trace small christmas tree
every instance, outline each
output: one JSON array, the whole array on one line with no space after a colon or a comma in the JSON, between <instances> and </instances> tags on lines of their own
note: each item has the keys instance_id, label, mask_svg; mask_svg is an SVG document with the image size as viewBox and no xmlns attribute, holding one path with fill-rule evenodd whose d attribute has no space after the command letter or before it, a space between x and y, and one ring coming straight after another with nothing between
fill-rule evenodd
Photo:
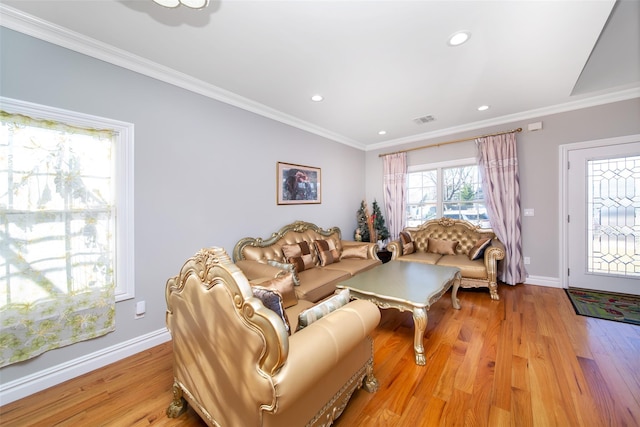
<instances>
[{"instance_id":1,"label":"small christmas tree","mask_svg":"<svg viewBox=\"0 0 640 427\"><path fill-rule=\"evenodd\" d=\"M357 213L357 219L358 227L354 233L354 240L359 241L376 243L379 240L385 240L389 238L390 234L385 223L384 217L376 200L374 200L372 207L373 207L373 211L370 215L365 201L363 200Z\"/></svg>"},{"instance_id":2,"label":"small christmas tree","mask_svg":"<svg viewBox=\"0 0 640 427\"><path fill-rule=\"evenodd\" d=\"M373 218L373 227L375 230L378 240L385 240L389 238L390 234L386 226L384 217L382 213L376 200L374 198L373 206L372 204L373 210L372 216Z\"/></svg>"},{"instance_id":3,"label":"small christmas tree","mask_svg":"<svg viewBox=\"0 0 640 427\"><path fill-rule=\"evenodd\" d=\"M358 227L354 233L354 240L359 241L368 242L370 235L368 225L368 212L365 201L361 200L361 205L357 213L357 219Z\"/></svg>"}]
</instances>

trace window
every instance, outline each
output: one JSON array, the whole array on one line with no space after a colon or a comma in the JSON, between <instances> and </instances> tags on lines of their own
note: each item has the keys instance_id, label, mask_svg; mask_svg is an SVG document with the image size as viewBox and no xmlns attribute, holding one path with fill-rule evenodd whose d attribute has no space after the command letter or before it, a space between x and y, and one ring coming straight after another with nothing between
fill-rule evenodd
<instances>
[{"instance_id":1,"label":"window","mask_svg":"<svg viewBox=\"0 0 640 427\"><path fill-rule=\"evenodd\" d=\"M49 350L106 334L115 329L115 301L134 297L133 282L133 125L1 98L0 115L0 307L3 319L0 330L0 367L31 358Z\"/></svg>"},{"instance_id":2,"label":"window","mask_svg":"<svg viewBox=\"0 0 640 427\"><path fill-rule=\"evenodd\" d=\"M587 229L587 273L617 275L623 277L640 277L640 196L638 192L640 180L640 156L627 156L602 159L590 159L586 161L587 175L587 224L592 224Z\"/></svg>"},{"instance_id":3,"label":"window","mask_svg":"<svg viewBox=\"0 0 640 427\"><path fill-rule=\"evenodd\" d=\"M0 306L13 302L23 303L46 297L49 292L73 292L84 286L100 286L110 281L115 282L115 294L118 301L134 297L133 274L133 125L1 98L3 114L0 118L0 230L3 242L0 247ZM35 279L43 279L53 287L35 285Z\"/></svg>"},{"instance_id":4,"label":"window","mask_svg":"<svg viewBox=\"0 0 640 427\"><path fill-rule=\"evenodd\" d=\"M490 226L486 211L481 185L480 171L473 158L460 161L410 167L407 176L407 208L405 222L406 226L418 226L427 220L443 217L455 219L464 219L483 228L489 228Z\"/></svg>"}]
</instances>

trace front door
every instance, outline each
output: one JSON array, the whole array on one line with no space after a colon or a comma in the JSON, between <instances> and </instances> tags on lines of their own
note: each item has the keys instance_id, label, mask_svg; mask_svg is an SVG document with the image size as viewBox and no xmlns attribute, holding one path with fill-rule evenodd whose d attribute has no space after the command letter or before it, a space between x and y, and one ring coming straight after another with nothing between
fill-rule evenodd
<instances>
[{"instance_id":1,"label":"front door","mask_svg":"<svg viewBox=\"0 0 640 427\"><path fill-rule=\"evenodd\" d=\"M568 151L567 208L567 231L568 287L584 288L631 294L640 294L640 136L623 143L582 148Z\"/></svg>"}]
</instances>

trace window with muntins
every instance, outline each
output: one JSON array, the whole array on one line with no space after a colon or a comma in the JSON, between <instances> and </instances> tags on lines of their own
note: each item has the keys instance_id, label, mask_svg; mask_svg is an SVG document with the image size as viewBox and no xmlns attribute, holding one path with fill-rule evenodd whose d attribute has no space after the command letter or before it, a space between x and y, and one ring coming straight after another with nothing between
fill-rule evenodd
<instances>
[{"instance_id":1,"label":"window with muntins","mask_svg":"<svg viewBox=\"0 0 640 427\"><path fill-rule=\"evenodd\" d=\"M486 211L481 185L480 171L473 158L460 161L410 167L407 176L407 207L405 225L413 227L418 226L428 220L444 217L455 219L463 219L485 228L490 227Z\"/></svg>"},{"instance_id":2,"label":"window with muntins","mask_svg":"<svg viewBox=\"0 0 640 427\"><path fill-rule=\"evenodd\" d=\"M0 308L4 322L0 329L0 367L33 357L47 350L98 336L115 329L115 301L133 297L133 125L124 123L2 98L0 121Z\"/></svg>"}]
</instances>

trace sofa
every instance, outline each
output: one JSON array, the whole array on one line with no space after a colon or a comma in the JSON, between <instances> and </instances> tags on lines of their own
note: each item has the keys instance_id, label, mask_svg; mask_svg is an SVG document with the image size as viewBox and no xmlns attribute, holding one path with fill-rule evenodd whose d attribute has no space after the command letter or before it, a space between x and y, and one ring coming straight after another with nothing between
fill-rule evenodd
<instances>
[{"instance_id":1,"label":"sofa","mask_svg":"<svg viewBox=\"0 0 640 427\"><path fill-rule=\"evenodd\" d=\"M488 287L492 300L499 300L497 280L498 261L505 258L505 250L504 246L490 229L483 229L464 220L445 218L440 218L427 221L418 227L406 227L400 234L400 238L388 244L387 248L392 254L392 260L458 267L461 271L462 278L460 287L467 288Z\"/></svg>"},{"instance_id":2,"label":"sofa","mask_svg":"<svg viewBox=\"0 0 640 427\"><path fill-rule=\"evenodd\" d=\"M293 272L296 284L295 288L298 299L316 302L334 293L336 289L336 284L349 278L360 272L368 270L382 264L377 255L378 246L373 243L342 240L340 228L336 227L325 230L312 223L301 221L297 221L283 227L266 239L249 237L240 240L235 246L233 252L233 260L250 281L266 277L274 277L284 270Z\"/></svg>"},{"instance_id":3,"label":"sofa","mask_svg":"<svg viewBox=\"0 0 640 427\"><path fill-rule=\"evenodd\" d=\"M350 299L343 291L318 304L303 300L297 301L286 300L285 294L294 295L292 274L287 271L275 278L250 282L222 248L205 248L187 260L178 275L167 280L165 294L167 306L166 323L172 337L174 366L173 399L166 413L171 418L180 416L189 404L208 426L224 427L329 426L343 411L354 391L361 387L374 393L379 385L373 374L373 344L370 334L380 321L380 313L377 307L368 301ZM309 313L304 327L296 327L296 317ZM292 322L290 330L286 324L289 318Z\"/></svg>"}]
</instances>

